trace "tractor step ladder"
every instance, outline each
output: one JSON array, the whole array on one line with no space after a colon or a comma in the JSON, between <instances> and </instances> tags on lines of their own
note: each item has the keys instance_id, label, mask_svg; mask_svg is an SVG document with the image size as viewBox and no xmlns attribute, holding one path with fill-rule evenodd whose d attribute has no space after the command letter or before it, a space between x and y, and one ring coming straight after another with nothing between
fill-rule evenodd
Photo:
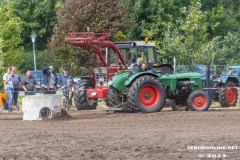
<instances>
[{"instance_id":1,"label":"tractor step ladder","mask_svg":"<svg viewBox=\"0 0 240 160\"><path fill-rule=\"evenodd\" d=\"M110 34L108 33L102 33L86 32L72 32L74 33L69 33L66 38L66 39L68 42L72 42L75 41L73 42L82 41L88 43L94 40L103 41L107 39L109 36L110 38Z\"/></svg>"}]
</instances>

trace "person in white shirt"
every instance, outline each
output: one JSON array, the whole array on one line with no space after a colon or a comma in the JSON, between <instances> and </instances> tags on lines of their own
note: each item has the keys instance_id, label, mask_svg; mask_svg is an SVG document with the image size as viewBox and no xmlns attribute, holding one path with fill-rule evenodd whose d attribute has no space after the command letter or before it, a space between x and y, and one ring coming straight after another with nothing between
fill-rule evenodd
<instances>
[{"instance_id":1,"label":"person in white shirt","mask_svg":"<svg viewBox=\"0 0 240 160\"><path fill-rule=\"evenodd\" d=\"M12 67L9 67L7 71L8 72L4 74L3 77L4 85L4 89L6 90L8 98L8 111L11 112L12 112L12 107L13 95L13 91L14 89L12 80L14 76L11 72L12 72Z\"/></svg>"}]
</instances>

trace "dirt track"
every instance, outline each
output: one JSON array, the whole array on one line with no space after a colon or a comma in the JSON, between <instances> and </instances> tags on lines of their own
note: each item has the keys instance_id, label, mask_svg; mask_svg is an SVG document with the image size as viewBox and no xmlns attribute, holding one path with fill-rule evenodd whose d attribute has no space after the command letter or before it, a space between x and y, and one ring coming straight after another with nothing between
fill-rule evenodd
<instances>
[{"instance_id":1,"label":"dirt track","mask_svg":"<svg viewBox=\"0 0 240 160\"><path fill-rule=\"evenodd\" d=\"M149 114L133 113L108 113L101 111L80 111L82 112L73 111L69 112L72 118L67 118L51 121L36 121L30 122L21 120L21 113L14 113L8 114L4 113L0 113L0 130L1 134L0 149L0 159L82 159L152 159L171 160L182 159L187 160L194 159L206 159L207 154L226 154L227 157L222 159L231 159L233 160L240 159L240 148L233 150L189 150L187 146L240 146L240 109L238 110L229 110L198 112L181 112L165 111ZM200 155L205 158L199 158Z\"/></svg>"}]
</instances>

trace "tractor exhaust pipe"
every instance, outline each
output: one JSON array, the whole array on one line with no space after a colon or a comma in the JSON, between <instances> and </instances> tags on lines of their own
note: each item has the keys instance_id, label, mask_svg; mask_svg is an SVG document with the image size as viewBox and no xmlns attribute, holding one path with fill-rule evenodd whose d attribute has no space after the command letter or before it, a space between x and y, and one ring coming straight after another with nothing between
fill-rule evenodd
<instances>
[{"instance_id":1,"label":"tractor exhaust pipe","mask_svg":"<svg viewBox=\"0 0 240 160\"><path fill-rule=\"evenodd\" d=\"M209 85L210 81L210 65L209 64L205 65L207 66L206 69L206 88L209 88L210 84ZM206 91L209 96L209 90L207 89Z\"/></svg>"},{"instance_id":2,"label":"tractor exhaust pipe","mask_svg":"<svg viewBox=\"0 0 240 160\"><path fill-rule=\"evenodd\" d=\"M176 59L177 58L173 57L174 67L174 75L176 72Z\"/></svg>"}]
</instances>

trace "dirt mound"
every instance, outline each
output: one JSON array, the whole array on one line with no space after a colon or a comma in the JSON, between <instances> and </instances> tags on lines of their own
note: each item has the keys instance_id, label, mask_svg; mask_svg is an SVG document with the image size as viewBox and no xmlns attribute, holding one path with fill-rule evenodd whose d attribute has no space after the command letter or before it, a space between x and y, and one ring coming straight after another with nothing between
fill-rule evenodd
<instances>
[{"instance_id":1,"label":"dirt mound","mask_svg":"<svg viewBox=\"0 0 240 160\"><path fill-rule=\"evenodd\" d=\"M61 119L65 119L63 120L68 119L72 119L72 115L71 117L67 112L67 111L62 109L62 113L60 117L58 118Z\"/></svg>"}]
</instances>

